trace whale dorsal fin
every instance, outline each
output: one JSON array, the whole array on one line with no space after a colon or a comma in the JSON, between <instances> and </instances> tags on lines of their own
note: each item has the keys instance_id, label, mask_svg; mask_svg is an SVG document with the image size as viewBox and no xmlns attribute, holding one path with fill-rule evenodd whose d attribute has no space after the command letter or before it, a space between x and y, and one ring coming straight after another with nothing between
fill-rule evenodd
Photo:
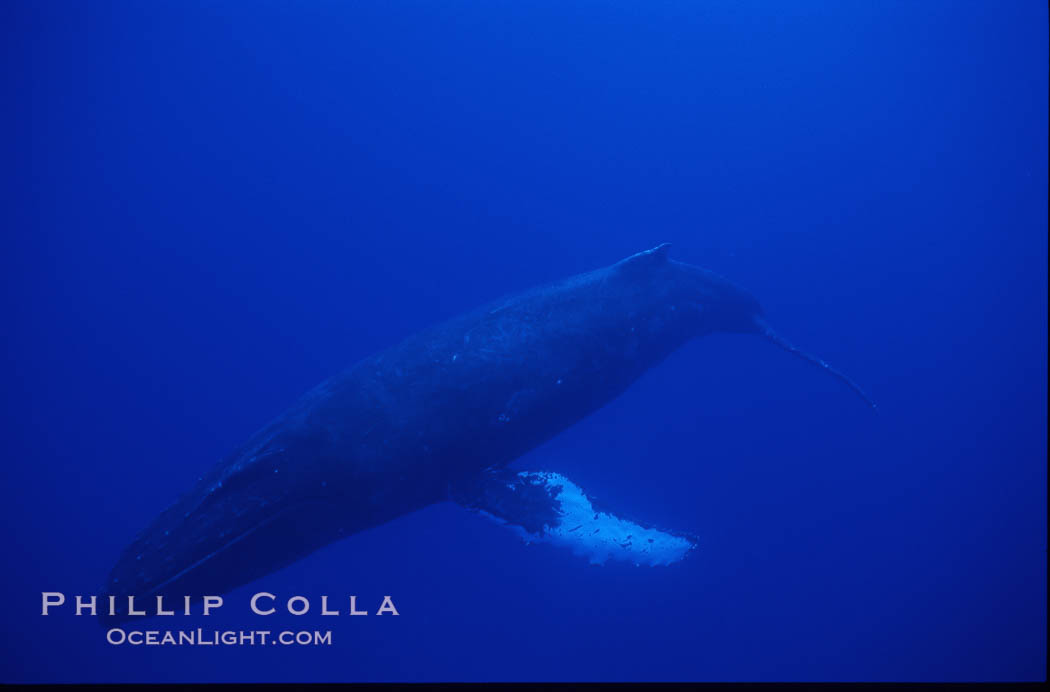
<instances>
[{"instance_id":1,"label":"whale dorsal fin","mask_svg":"<svg viewBox=\"0 0 1050 692\"><path fill-rule=\"evenodd\" d=\"M639 270L655 266L666 263L669 259L668 254L671 244L669 243L662 243L654 248L634 254L622 260L615 265L616 268L622 270Z\"/></svg>"}]
</instances>

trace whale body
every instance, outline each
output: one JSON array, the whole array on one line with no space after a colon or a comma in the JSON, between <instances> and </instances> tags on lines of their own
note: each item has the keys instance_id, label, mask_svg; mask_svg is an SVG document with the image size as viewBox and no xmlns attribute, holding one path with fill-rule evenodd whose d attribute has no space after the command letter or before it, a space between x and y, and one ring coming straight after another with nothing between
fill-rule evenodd
<instances>
[{"instance_id":1,"label":"whale body","mask_svg":"<svg viewBox=\"0 0 1050 692\"><path fill-rule=\"evenodd\" d=\"M658 530L593 509L583 490L564 477L552 472L513 472L506 466L618 396L636 379L690 339L715 332L756 333L838 377L874 406L853 382L822 361L797 350L769 329L756 298L708 270L669 259L666 243L612 265L502 299L421 332L321 383L225 458L137 536L120 557L101 593L121 601L133 595L140 604L156 595L220 594L285 566L334 541L437 502L450 500L504 523L527 538L566 545L596 562L622 558L641 564L668 564L682 558L696 543L691 536Z\"/></svg>"}]
</instances>

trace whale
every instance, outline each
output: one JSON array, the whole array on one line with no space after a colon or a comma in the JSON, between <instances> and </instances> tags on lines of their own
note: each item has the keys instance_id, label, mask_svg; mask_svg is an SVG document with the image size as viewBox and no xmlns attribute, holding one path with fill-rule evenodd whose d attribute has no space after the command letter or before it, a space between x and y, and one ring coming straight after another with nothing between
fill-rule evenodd
<instances>
[{"instance_id":1,"label":"whale","mask_svg":"<svg viewBox=\"0 0 1050 692\"><path fill-rule=\"evenodd\" d=\"M99 595L110 598L110 618L127 618L127 600L148 604L156 597L225 593L287 566L326 545L436 503L450 501L501 524L527 541L564 546L595 564L623 560L646 566L668 565L684 559L698 544L695 536L629 519L600 505L575 483L553 470L520 471L508 468L516 459L615 399L642 375L688 341L717 332L756 335L834 376L874 411L875 404L854 381L824 361L793 346L770 327L756 297L709 270L671 259L666 243L607 266L503 298L418 333L319 384L220 461L133 539L117 561Z\"/></svg>"}]
</instances>

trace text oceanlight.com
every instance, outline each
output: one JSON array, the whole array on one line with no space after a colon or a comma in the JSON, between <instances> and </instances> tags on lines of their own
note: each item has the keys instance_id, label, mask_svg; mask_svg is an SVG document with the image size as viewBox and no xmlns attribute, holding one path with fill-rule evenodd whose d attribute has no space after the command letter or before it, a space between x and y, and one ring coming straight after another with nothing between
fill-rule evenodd
<instances>
[{"instance_id":1,"label":"text oceanlight.com","mask_svg":"<svg viewBox=\"0 0 1050 692\"><path fill-rule=\"evenodd\" d=\"M201 628L193 630L126 630L119 628L113 628L107 631L106 640L110 645L155 646L245 646L268 645L301 646L323 646L332 644L332 631L283 631L277 632L267 631L205 630Z\"/></svg>"},{"instance_id":2,"label":"text oceanlight.com","mask_svg":"<svg viewBox=\"0 0 1050 692\"><path fill-rule=\"evenodd\" d=\"M47 617L63 611L68 615L98 617L103 624L111 626L106 630L106 641L112 646L332 646L332 630L226 630L198 628L172 629L148 629L131 626L116 626L120 620L167 619L180 616L211 616L224 605L224 598L218 595L144 598L88 595L75 595L69 600L63 592L41 592L41 615ZM314 616L327 620L332 617L400 616L390 595L359 602L356 594L334 599L322 594L319 599L296 595L288 598L281 598L269 592L257 592L245 604L250 615L264 618L282 612L295 616Z\"/></svg>"}]
</instances>

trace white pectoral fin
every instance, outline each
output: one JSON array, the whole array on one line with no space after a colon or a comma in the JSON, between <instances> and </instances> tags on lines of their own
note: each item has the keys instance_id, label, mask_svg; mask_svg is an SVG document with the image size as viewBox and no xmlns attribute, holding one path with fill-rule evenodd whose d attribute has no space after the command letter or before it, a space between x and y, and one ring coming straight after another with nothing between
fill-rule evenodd
<instances>
[{"instance_id":1,"label":"white pectoral fin","mask_svg":"<svg viewBox=\"0 0 1050 692\"><path fill-rule=\"evenodd\" d=\"M497 521L516 532L528 542L547 543L563 546L586 558L593 564L603 564L609 559L626 561L648 566L672 564L682 559L696 544L691 538L644 526L595 508L581 488L560 474L549 472L519 472L499 470L487 472L481 477L462 485L453 492L453 499L465 507Z\"/></svg>"}]
</instances>

